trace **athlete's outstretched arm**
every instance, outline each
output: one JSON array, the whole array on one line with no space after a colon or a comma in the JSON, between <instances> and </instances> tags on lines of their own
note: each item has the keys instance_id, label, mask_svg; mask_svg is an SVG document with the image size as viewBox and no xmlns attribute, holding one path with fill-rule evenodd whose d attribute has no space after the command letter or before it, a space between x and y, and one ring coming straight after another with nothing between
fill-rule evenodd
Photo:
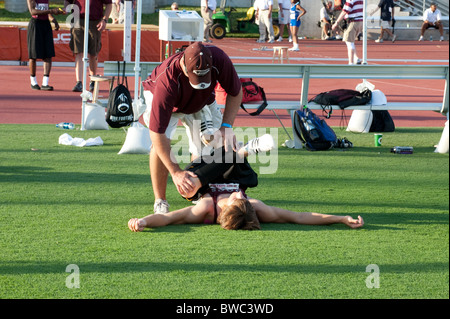
<instances>
[{"instance_id":1,"label":"athlete's outstretched arm","mask_svg":"<svg viewBox=\"0 0 450 319\"><path fill-rule=\"evenodd\" d=\"M355 219L350 216L341 216L307 212L295 212L276 207L266 205L261 200L250 199L250 202L254 208L261 223L291 223L307 225L325 225L341 223L353 228L358 228L363 226L364 222L361 216L358 216L358 219Z\"/></svg>"},{"instance_id":2,"label":"athlete's outstretched arm","mask_svg":"<svg viewBox=\"0 0 450 319\"><path fill-rule=\"evenodd\" d=\"M198 224L202 223L208 211L208 206L210 201L206 200L201 200L197 205L193 206L192 205L166 214L151 214L145 217L139 219L137 218L133 218L129 220L128 225L129 229L135 232L143 231L146 228L154 228L161 227L173 224Z\"/></svg>"}]
</instances>

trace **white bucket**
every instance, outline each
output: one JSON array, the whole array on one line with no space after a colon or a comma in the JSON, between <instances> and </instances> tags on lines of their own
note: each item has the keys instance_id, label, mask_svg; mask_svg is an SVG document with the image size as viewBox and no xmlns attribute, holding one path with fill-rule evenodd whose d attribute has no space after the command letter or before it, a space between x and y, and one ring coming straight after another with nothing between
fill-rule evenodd
<instances>
[{"instance_id":1,"label":"white bucket","mask_svg":"<svg viewBox=\"0 0 450 319\"><path fill-rule=\"evenodd\" d=\"M446 121L443 132L441 136L441 138L438 145L435 150L436 153L449 153L449 122L447 119L447 123Z\"/></svg>"}]
</instances>

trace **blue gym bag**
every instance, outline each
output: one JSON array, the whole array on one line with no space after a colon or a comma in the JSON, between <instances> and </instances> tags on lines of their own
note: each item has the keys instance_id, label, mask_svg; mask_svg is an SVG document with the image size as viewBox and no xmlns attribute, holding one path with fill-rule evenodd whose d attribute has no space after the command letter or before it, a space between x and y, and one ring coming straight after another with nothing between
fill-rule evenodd
<instances>
[{"instance_id":1,"label":"blue gym bag","mask_svg":"<svg viewBox=\"0 0 450 319\"><path fill-rule=\"evenodd\" d=\"M294 131L307 149L311 151L329 150L337 144L338 140L336 135L332 128L323 120L316 116L310 109L305 106L304 108L296 111L294 117Z\"/></svg>"}]
</instances>

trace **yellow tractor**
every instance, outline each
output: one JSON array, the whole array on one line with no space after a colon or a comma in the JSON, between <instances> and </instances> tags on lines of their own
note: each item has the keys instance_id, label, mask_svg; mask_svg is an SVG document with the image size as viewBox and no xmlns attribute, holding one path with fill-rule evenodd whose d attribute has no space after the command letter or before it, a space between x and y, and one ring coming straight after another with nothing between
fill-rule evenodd
<instances>
[{"instance_id":1,"label":"yellow tractor","mask_svg":"<svg viewBox=\"0 0 450 319\"><path fill-rule=\"evenodd\" d=\"M216 12L212 17L213 21L213 25L210 30L211 36L216 39L221 39L225 37L227 33L232 32L231 20L230 18L231 12L236 11L234 8L230 8L227 12L226 7L226 0L221 1L220 11ZM256 23L255 18L255 9L252 7L248 9L246 17L237 19L237 30L234 32L251 33L259 33L259 27ZM278 20L278 12L273 12L272 18L273 22L273 26L275 38L278 38L280 31Z\"/></svg>"}]
</instances>

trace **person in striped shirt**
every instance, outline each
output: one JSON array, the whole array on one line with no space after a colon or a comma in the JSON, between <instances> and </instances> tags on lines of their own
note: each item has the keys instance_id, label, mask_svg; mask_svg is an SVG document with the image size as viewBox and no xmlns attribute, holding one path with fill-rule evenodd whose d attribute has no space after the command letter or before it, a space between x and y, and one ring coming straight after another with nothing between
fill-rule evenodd
<instances>
[{"instance_id":1,"label":"person in striped shirt","mask_svg":"<svg viewBox=\"0 0 450 319\"><path fill-rule=\"evenodd\" d=\"M358 58L354 42L358 35L362 32L363 28L363 20L364 0L347 0L345 4L341 13L333 25L332 28L333 31L337 29L340 22L346 17L349 23L347 28L344 33L343 40L346 43L348 51L348 59L350 65L357 64L361 64L361 60Z\"/></svg>"}]
</instances>

